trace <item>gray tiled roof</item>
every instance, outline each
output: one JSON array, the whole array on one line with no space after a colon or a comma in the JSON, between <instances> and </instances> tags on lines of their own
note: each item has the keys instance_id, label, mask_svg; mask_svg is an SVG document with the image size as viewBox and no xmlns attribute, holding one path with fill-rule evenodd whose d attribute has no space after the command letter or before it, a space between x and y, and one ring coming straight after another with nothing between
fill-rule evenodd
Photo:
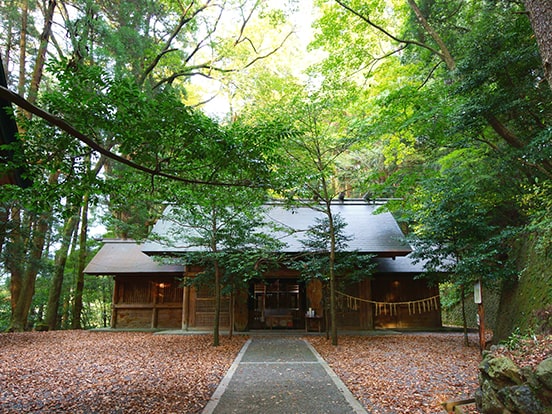
<instances>
[{"instance_id":1,"label":"gray tiled roof","mask_svg":"<svg viewBox=\"0 0 552 414\"><path fill-rule=\"evenodd\" d=\"M164 274L183 274L184 266L180 265L166 265L156 262L152 257L148 256L141 251L141 245L132 240L104 240L104 244L85 269L83 273L94 275L136 274L147 274L151 273Z\"/></svg>"},{"instance_id":2,"label":"gray tiled roof","mask_svg":"<svg viewBox=\"0 0 552 414\"><path fill-rule=\"evenodd\" d=\"M387 212L376 214L374 212L378 206L362 201L346 202L332 204L332 211L334 215L339 214L347 225L344 229L344 233L352 239L348 243L347 250L362 253L370 253L382 256L404 256L411 252L411 248L404 240L404 236L392 214ZM280 251L292 253L306 251L301 241L305 236L305 232L308 228L316 223L316 218L324 218L324 214L309 207L301 207L289 209L278 203L264 205L266 219L286 228L288 232L279 231L272 234L287 245ZM180 253L200 249L186 246L184 240L173 240L170 246L151 241L144 244L141 250L147 254ZM160 219L154 227L153 233L165 237L169 237L172 223L167 220Z\"/></svg>"},{"instance_id":3,"label":"gray tiled roof","mask_svg":"<svg viewBox=\"0 0 552 414\"><path fill-rule=\"evenodd\" d=\"M409 255L404 257L388 258L376 258L375 261L377 265L375 272L380 273L425 273L426 271L424 268L424 262L422 261L415 263L413 259Z\"/></svg>"}]
</instances>

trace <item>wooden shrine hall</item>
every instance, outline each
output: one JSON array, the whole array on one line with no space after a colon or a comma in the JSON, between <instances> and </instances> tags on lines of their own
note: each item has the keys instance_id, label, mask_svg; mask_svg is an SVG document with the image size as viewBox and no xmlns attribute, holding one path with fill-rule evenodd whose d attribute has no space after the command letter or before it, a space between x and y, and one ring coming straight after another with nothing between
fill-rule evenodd
<instances>
[{"instance_id":1,"label":"wooden shrine hall","mask_svg":"<svg viewBox=\"0 0 552 414\"><path fill-rule=\"evenodd\" d=\"M337 329L358 330L385 329L432 329L441 327L441 318L438 287L429 285L420 275L424 273L423 263L416 263L408 256L411 250L393 216L388 212L373 214L378 206L360 200L332 204L332 214L339 214L347 224L345 231L351 241L347 247L351 252L374 255L376 264L374 273L362 281L344 285L339 291L337 298ZM179 242L164 245L153 241L139 244L131 240L104 240L103 246L85 269L86 274L112 276L114 280L111 327L117 329L211 329L214 321L214 296L208 286L197 288L182 285L183 278L193 278L201 269L179 265L168 265L156 260L156 256L177 256L187 253ZM297 271L283 267L269 271L260 279L251 281L247 290L236 293L232 301L228 297L223 299L220 320L221 328L228 329L232 319L236 331L260 329L284 329L321 330L326 328L323 283L317 279L303 281ZM279 236L285 243L281 253L294 254L304 249L299 236L322 214L306 207L290 210L276 203L265 206L267 219L282 223L295 230ZM158 235L168 235L171 221L160 219L152 230Z\"/></svg>"}]
</instances>

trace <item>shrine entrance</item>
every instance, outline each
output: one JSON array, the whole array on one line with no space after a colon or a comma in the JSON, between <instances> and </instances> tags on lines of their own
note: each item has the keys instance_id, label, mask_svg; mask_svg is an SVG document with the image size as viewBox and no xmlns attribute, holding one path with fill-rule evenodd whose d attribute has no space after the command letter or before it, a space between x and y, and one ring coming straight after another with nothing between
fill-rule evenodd
<instances>
[{"instance_id":1,"label":"shrine entrance","mask_svg":"<svg viewBox=\"0 0 552 414\"><path fill-rule=\"evenodd\" d=\"M251 329L305 329L306 300L305 289L305 284L295 279L265 279L267 280L254 282L252 285L250 295L251 299L250 304L250 325Z\"/></svg>"}]
</instances>

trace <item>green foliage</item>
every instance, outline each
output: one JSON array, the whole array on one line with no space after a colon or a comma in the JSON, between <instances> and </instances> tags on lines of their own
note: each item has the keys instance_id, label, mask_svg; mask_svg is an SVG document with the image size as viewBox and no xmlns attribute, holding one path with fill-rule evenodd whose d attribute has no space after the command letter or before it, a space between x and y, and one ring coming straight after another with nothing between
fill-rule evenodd
<instances>
[{"instance_id":1,"label":"green foliage","mask_svg":"<svg viewBox=\"0 0 552 414\"><path fill-rule=\"evenodd\" d=\"M9 278L2 277L0 280L0 332L4 332L10 326L11 314L11 306L10 301L11 295L9 289Z\"/></svg>"},{"instance_id":2,"label":"green foliage","mask_svg":"<svg viewBox=\"0 0 552 414\"><path fill-rule=\"evenodd\" d=\"M536 248L545 255L548 252L552 249L552 181L546 181L542 183L538 182L528 187L524 193L522 202L530 219L528 230L530 233L534 234L537 240Z\"/></svg>"},{"instance_id":3,"label":"green foliage","mask_svg":"<svg viewBox=\"0 0 552 414\"><path fill-rule=\"evenodd\" d=\"M498 178L495 171L486 171L486 165L480 162L481 153L466 150L452 153L440 161L440 169L435 176L424 181L422 187L416 197L418 203L415 207L412 241L416 247L414 257L427 260L427 267L430 271L444 269L454 274L453 279L459 284L471 283L481 278L487 283L511 277L515 274L515 268L512 264L508 245L517 233L510 226L517 224L515 216L509 215L512 195L494 186Z\"/></svg>"},{"instance_id":4,"label":"green foliage","mask_svg":"<svg viewBox=\"0 0 552 414\"><path fill-rule=\"evenodd\" d=\"M500 317L497 321L497 325L495 329L495 336L500 339L506 339L517 326L523 332L537 329L535 322L534 312L540 309L546 304L552 303L552 257L541 249L535 248L539 243L538 236L528 234L519 238L515 244L514 254L517 267L520 271L519 277L511 283L506 284L503 289L498 313Z\"/></svg>"},{"instance_id":5,"label":"green foliage","mask_svg":"<svg viewBox=\"0 0 552 414\"><path fill-rule=\"evenodd\" d=\"M177 261L194 266L200 266L204 269L193 282L202 285L213 285L214 265L218 266L222 271L221 285L232 289L245 286L249 280L260 275L263 268L260 264L266 265L273 254L279 250L281 243L270 236L271 227L265 221L262 214L263 191L244 188L198 188L189 193L190 197L184 204L172 206L165 211L163 219L173 223L165 235L158 235L163 244L184 246L185 251Z\"/></svg>"},{"instance_id":6,"label":"green foliage","mask_svg":"<svg viewBox=\"0 0 552 414\"><path fill-rule=\"evenodd\" d=\"M457 305L462 300L461 293L461 288L457 285L453 283L449 282L444 282L439 285L440 298L440 302L444 309L448 309L453 307Z\"/></svg>"},{"instance_id":7,"label":"green foliage","mask_svg":"<svg viewBox=\"0 0 552 414\"><path fill-rule=\"evenodd\" d=\"M501 344L505 346L509 349L515 349L519 347L522 342L527 340L530 337L526 334L522 334L520 329L516 328L510 335L508 338L503 341L501 341Z\"/></svg>"},{"instance_id":8,"label":"green foliage","mask_svg":"<svg viewBox=\"0 0 552 414\"><path fill-rule=\"evenodd\" d=\"M305 252L286 260L286 266L299 271L303 280L319 279L326 283L329 282L330 270L331 235L328 217L316 219L314 224L308 228L301 242L305 247ZM335 241L335 260L333 264L336 276L345 284L357 282L370 277L375 266L372 255L368 255L345 251L351 238L344 234L344 229L347 225L339 215L333 216Z\"/></svg>"}]
</instances>

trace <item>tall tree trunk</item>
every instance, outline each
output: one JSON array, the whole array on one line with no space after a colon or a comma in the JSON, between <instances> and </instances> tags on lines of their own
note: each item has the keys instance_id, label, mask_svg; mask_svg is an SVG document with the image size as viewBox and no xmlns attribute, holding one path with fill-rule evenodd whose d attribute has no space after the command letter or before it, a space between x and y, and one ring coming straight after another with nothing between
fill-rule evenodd
<instances>
[{"instance_id":1,"label":"tall tree trunk","mask_svg":"<svg viewBox=\"0 0 552 414\"><path fill-rule=\"evenodd\" d=\"M469 346L469 342L467 326L467 322L465 304L465 289L464 285L461 285L461 304L462 320L463 324L464 342L466 346Z\"/></svg>"},{"instance_id":2,"label":"tall tree trunk","mask_svg":"<svg viewBox=\"0 0 552 414\"><path fill-rule=\"evenodd\" d=\"M529 13L529 18L533 29L540 52L546 78L549 84L549 87L552 88L552 0L525 0L524 2L527 10Z\"/></svg>"},{"instance_id":3,"label":"tall tree trunk","mask_svg":"<svg viewBox=\"0 0 552 414\"><path fill-rule=\"evenodd\" d=\"M229 334L229 338L233 337L235 318L236 296L234 289L234 285L232 280L232 289L230 299L229 320L230 318Z\"/></svg>"},{"instance_id":4,"label":"tall tree trunk","mask_svg":"<svg viewBox=\"0 0 552 414\"><path fill-rule=\"evenodd\" d=\"M14 22L10 17L8 20L6 30L6 43L5 50L3 56L2 62L4 66L5 72L7 74L11 58L11 54L13 47L14 38L13 31L14 30L13 26ZM13 0L6 7L11 9L17 7L17 6Z\"/></svg>"},{"instance_id":5,"label":"tall tree trunk","mask_svg":"<svg viewBox=\"0 0 552 414\"><path fill-rule=\"evenodd\" d=\"M21 5L21 24L19 44L20 51L19 62L19 70L18 89L18 93L22 96L24 96L26 81L26 41L27 37L28 17L28 0L22 0Z\"/></svg>"},{"instance_id":6,"label":"tall tree trunk","mask_svg":"<svg viewBox=\"0 0 552 414\"><path fill-rule=\"evenodd\" d=\"M49 226L50 212L38 215L34 215L31 236L31 242L27 265L23 277L20 293L16 303L12 316L10 331L21 331L25 330L28 321L28 317L35 289L36 278L41 266L41 262L46 236Z\"/></svg>"},{"instance_id":7,"label":"tall tree trunk","mask_svg":"<svg viewBox=\"0 0 552 414\"><path fill-rule=\"evenodd\" d=\"M6 266L10 273L10 284L11 306L12 316L16 306L19 299L23 281L24 265L24 254L25 248L22 234L21 211L20 207L17 205L11 208L11 229L9 235L9 240L6 246Z\"/></svg>"},{"instance_id":8,"label":"tall tree trunk","mask_svg":"<svg viewBox=\"0 0 552 414\"><path fill-rule=\"evenodd\" d=\"M108 317L110 308L110 302L112 298L111 289L106 288L106 278L108 277L103 277L101 285L101 301L102 317L103 327L106 328L109 326L108 321L109 321Z\"/></svg>"},{"instance_id":9,"label":"tall tree trunk","mask_svg":"<svg viewBox=\"0 0 552 414\"><path fill-rule=\"evenodd\" d=\"M57 328L58 312L64 277L65 269L72 237L78 223L78 212L74 206L73 206L68 209L73 211L69 218L65 222L63 229L61 243L59 248L56 252L55 261L55 268L51 286L49 292L46 315L45 322L48 326L48 330L54 330Z\"/></svg>"},{"instance_id":10,"label":"tall tree trunk","mask_svg":"<svg viewBox=\"0 0 552 414\"><path fill-rule=\"evenodd\" d=\"M220 342L219 338L220 322L221 295L221 272L218 260L215 260L214 264L215 280L215 314L214 318L213 341L213 346L219 346Z\"/></svg>"},{"instance_id":11,"label":"tall tree trunk","mask_svg":"<svg viewBox=\"0 0 552 414\"><path fill-rule=\"evenodd\" d=\"M331 199L327 206L327 210L329 226L330 240L329 274L330 284L330 301L331 333L331 339L333 347L338 345L337 326L336 293L337 295L336 288L335 261L336 246L335 233L335 229L333 220L333 216L331 212Z\"/></svg>"},{"instance_id":12,"label":"tall tree trunk","mask_svg":"<svg viewBox=\"0 0 552 414\"><path fill-rule=\"evenodd\" d=\"M83 305L84 275L84 270L86 262L87 250L87 238L88 220L89 198L88 193L83 197L83 202L81 218L81 226L79 240L79 254L77 278L73 311L72 329L82 329L81 317L82 313Z\"/></svg>"},{"instance_id":13,"label":"tall tree trunk","mask_svg":"<svg viewBox=\"0 0 552 414\"><path fill-rule=\"evenodd\" d=\"M44 27L40 37L40 41L35 64L30 85L30 88L28 96L28 101L33 104L36 102L41 81L46 58L47 47L50 39L51 31L56 4L56 0L49 0L48 7L44 16Z\"/></svg>"}]
</instances>

